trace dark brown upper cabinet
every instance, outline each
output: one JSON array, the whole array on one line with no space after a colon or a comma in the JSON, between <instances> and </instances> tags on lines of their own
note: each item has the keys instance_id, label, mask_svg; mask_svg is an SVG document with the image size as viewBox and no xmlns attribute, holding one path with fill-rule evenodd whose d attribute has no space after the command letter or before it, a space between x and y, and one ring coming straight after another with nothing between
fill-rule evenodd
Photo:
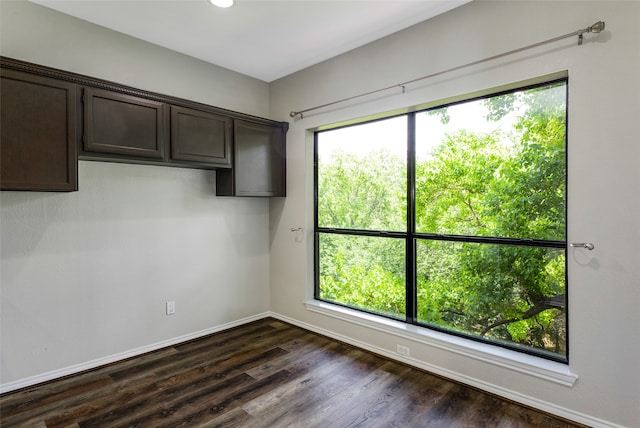
<instances>
[{"instance_id":1,"label":"dark brown upper cabinet","mask_svg":"<svg viewBox=\"0 0 640 428\"><path fill-rule=\"evenodd\" d=\"M285 159L286 153L285 136L288 124L284 123L279 126L272 126L241 120L234 120L234 129L233 168L229 171L218 171L216 183L216 194L220 196L286 196L286 168Z\"/></svg>"},{"instance_id":2,"label":"dark brown upper cabinet","mask_svg":"<svg viewBox=\"0 0 640 428\"><path fill-rule=\"evenodd\" d=\"M78 74L0 56L2 84L0 189L5 190L47 190L64 191L77 190L77 163L79 159L217 170L216 194L222 196L286 196L285 144L288 124L131 87Z\"/></svg>"},{"instance_id":3,"label":"dark brown upper cabinet","mask_svg":"<svg viewBox=\"0 0 640 428\"><path fill-rule=\"evenodd\" d=\"M164 159L165 141L167 136L166 127L166 105L161 102L105 90L92 88L83 88L84 125L83 149L88 152L130 156L160 160Z\"/></svg>"},{"instance_id":4,"label":"dark brown upper cabinet","mask_svg":"<svg viewBox=\"0 0 640 428\"><path fill-rule=\"evenodd\" d=\"M231 118L199 110L171 105L171 159L175 161L185 161L220 168L231 168L232 127L234 122Z\"/></svg>"},{"instance_id":5,"label":"dark brown upper cabinet","mask_svg":"<svg viewBox=\"0 0 640 428\"><path fill-rule=\"evenodd\" d=\"M0 98L2 104L0 120L0 157L1 161L0 190L65 191L77 191L77 165L76 132L77 86L72 83L5 68L5 62L1 71Z\"/></svg>"}]
</instances>

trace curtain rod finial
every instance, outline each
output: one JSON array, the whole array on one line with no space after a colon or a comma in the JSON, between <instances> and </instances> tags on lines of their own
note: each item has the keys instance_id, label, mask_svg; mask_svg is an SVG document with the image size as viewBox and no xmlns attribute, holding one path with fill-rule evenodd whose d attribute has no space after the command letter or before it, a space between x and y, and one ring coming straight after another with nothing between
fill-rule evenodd
<instances>
[{"instance_id":1,"label":"curtain rod finial","mask_svg":"<svg viewBox=\"0 0 640 428\"><path fill-rule=\"evenodd\" d=\"M598 33L602 32L605 28L605 22L603 21L599 21L588 27L588 31L591 33Z\"/></svg>"}]
</instances>

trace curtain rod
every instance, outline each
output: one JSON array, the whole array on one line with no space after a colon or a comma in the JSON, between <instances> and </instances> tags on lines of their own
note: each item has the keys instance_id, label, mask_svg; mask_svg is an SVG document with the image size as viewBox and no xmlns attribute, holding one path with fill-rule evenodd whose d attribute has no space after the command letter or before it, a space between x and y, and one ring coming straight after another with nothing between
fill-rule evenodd
<instances>
[{"instance_id":1,"label":"curtain rod","mask_svg":"<svg viewBox=\"0 0 640 428\"><path fill-rule=\"evenodd\" d=\"M588 33L599 33L603 31L605 27L605 21L599 21L588 27L560 36L532 44L516 49L478 60L434 73L404 82L356 95L306 109L298 111L290 111L290 117L294 118L298 116L302 119L305 113L370 95L396 88L400 88L404 94L407 85L468 67L476 65L510 55L575 36L578 36L578 45L581 45L583 41L583 34Z\"/></svg>"}]
</instances>

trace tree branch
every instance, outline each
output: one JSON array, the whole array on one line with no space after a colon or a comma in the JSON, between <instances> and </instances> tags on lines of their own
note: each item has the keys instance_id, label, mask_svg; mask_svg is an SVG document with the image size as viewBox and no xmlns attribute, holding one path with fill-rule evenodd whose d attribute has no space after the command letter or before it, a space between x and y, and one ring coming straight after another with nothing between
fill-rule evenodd
<instances>
[{"instance_id":1,"label":"tree branch","mask_svg":"<svg viewBox=\"0 0 640 428\"><path fill-rule=\"evenodd\" d=\"M529 319L548 309L563 309L558 304L559 299L564 299L564 295L558 295L540 300L531 307L518 318L513 318L497 321L483 329L480 334L482 336L486 335L491 330L499 326Z\"/></svg>"},{"instance_id":2,"label":"tree branch","mask_svg":"<svg viewBox=\"0 0 640 428\"><path fill-rule=\"evenodd\" d=\"M475 219L478 226L482 228L486 228L486 226L480 219L478 215L474 209L469 199L461 201L470 209L470 210L472 214Z\"/></svg>"}]
</instances>

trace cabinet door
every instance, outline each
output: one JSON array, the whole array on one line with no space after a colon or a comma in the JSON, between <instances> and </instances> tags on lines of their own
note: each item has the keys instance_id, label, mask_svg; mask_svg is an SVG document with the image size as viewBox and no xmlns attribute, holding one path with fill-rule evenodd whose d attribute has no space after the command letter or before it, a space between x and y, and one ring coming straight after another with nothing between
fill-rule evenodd
<instances>
[{"instance_id":1,"label":"cabinet door","mask_svg":"<svg viewBox=\"0 0 640 428\"><path fill-rule=\"evenodd\" d=\"M0 120L0 157L1 161L0 186L1 190L72 191L77 190L77 168L76 129L77 89L75 84L7 69L1 69L0 97L2 104Z\"/></svg>"},{"instance_id":2,"label":"cabinet door","mask_svg":"<svg viewBox=\"0 0 640 428\"><path fill-rule=\"evenodd\" d=\"M171 160L193 162L210 166L227 168L231 168L232 119L208 112L175 106L171 106Z\"/></svg>"},{"instance_id":3,"label":"cabinet door","mask_svg":"<svg viewBox=\"0 0 640 428\"><path fill-rule=\"evenodd\" d=\"M166 105L163 103L109 91L91 88L84 88L83 100L84 106L84 125L83 148L88 152L124 155L143 158L163 159L166 141Z\"/></svg>"},{"instance_id":4,"label":"cabinet door","mask_svg":"<svg viewBox=\"0 0 640 428\"><path fill-rule=\"evenodd\" d=\"M234 120L234 131L233 168L231 173L224 171L218 171L217 178L217 194L221 196L286 196L285 139L284 130L280 127L274 127L241 120Z\"/></svg>"}]
</instances>

